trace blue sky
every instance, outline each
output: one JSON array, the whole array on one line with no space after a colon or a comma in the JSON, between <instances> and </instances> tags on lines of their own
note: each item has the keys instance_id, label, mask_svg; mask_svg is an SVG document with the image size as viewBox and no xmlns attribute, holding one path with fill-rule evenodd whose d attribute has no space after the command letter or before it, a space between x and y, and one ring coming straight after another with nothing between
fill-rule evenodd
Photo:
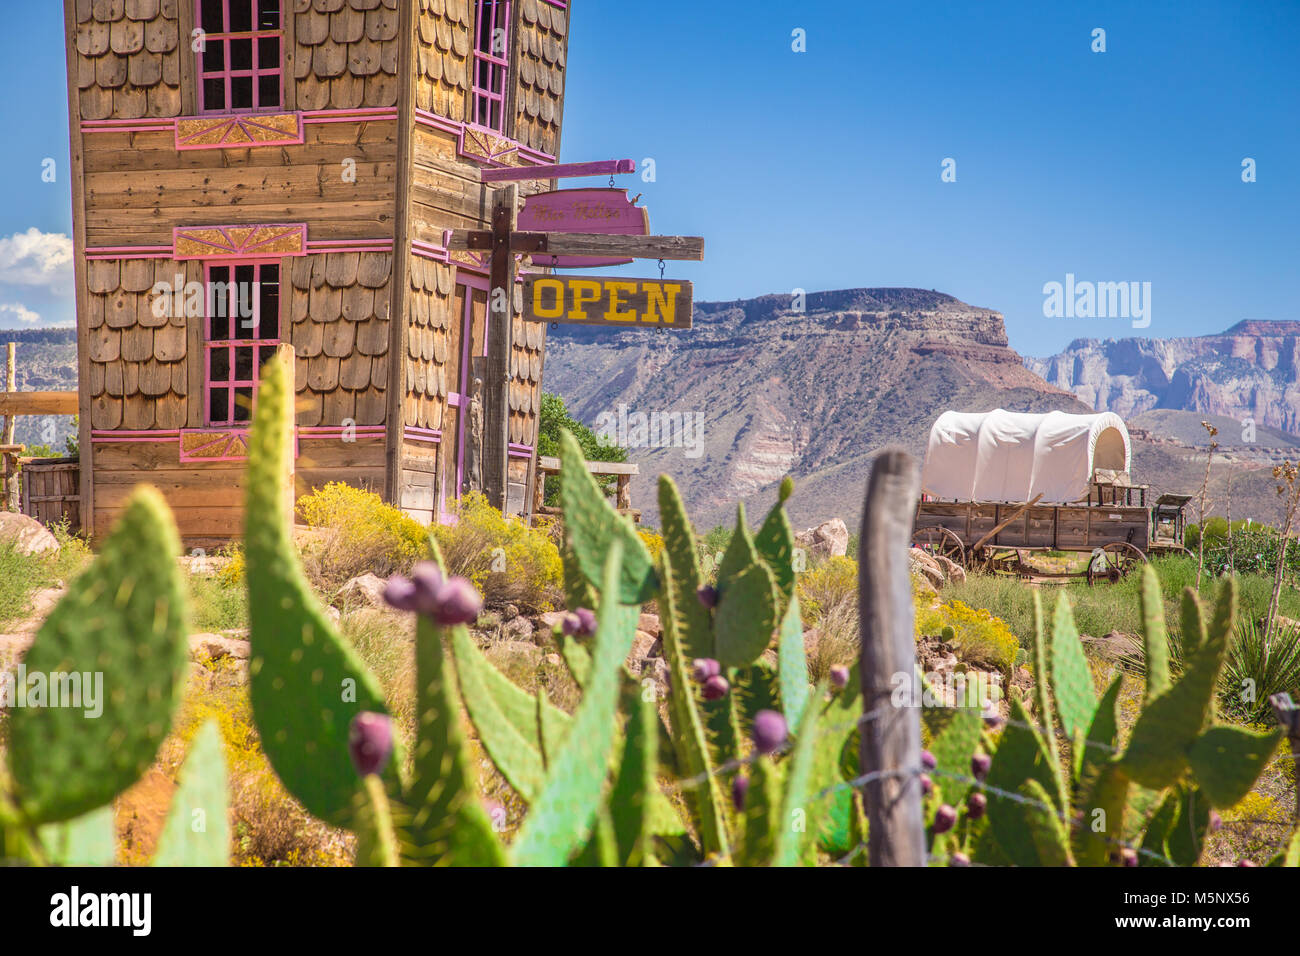
<instances>
[{"instance_id":1,"label":"blue sky","mask_svg":"<svg viewBox=\"0 0 1300 956\"><path fill-rule=\"evenodd\" d=\"M632 194L643 193L655 232L705 235L706 262L668 265L670 273L695 280L697 300L863 286L916 286L1004 312L1012 345L1027 354L1047 354L1079 336L1171 336L1217 332L1242 319L1300 319L1294 289L1300 256L1300 56L1300 2L999 3L741 2L575 0L562 159L654 158L656 181L622 177ZM0 110L10 141L0 155L0 326L30 327L11 306L37 313L43 325L72 318L67 285L30 266L59 257L56 235L70 231L65 83L59 4L48 0L15 11L0 43L7 64ZM1127 318L1045 318L1043 285L1069 274L1084 282L1151 282L1151 325L1138 333ZM57 159L58 181L42 183L42 160ZM1092 53L1093 29L1105 29L1106 53ZM1257 182L1242 183L1242 160L1256 162ZM945 157L956 162L956 182L940 181ZM795 29L806 31L806 53L791 50Z\"/></svg>"}]
</instances>

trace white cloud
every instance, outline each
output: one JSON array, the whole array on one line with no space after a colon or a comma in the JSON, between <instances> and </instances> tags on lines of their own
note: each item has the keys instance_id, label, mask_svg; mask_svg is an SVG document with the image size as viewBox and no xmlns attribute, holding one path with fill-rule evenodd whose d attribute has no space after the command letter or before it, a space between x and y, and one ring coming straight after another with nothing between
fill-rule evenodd
<instances>
[{"instance_id":1,"label":"white cloud","mask_svg":"<svg viewBox=\"0 0 1300 956\"><path fill-rule=\"evenodd\" d=\"M63 234L44 233L33 227L24 232L15 234L7 238L0 238L0 282L18 285L45 287L64 294L72 292L73 274L73 244L71 239Z\"/></svg>"},{"instance_id":2,"label":"white cloud","mask_svg":"<svg viewBox=\"0 0 1300 956\"><path fill-rule=\"evenodd\" d=\"M36 323L40 321L40 315L21 304L17 303L0 303L0 314L8 313L12 313L19 321L27 323Z\"/></svg>"}]
</instances>

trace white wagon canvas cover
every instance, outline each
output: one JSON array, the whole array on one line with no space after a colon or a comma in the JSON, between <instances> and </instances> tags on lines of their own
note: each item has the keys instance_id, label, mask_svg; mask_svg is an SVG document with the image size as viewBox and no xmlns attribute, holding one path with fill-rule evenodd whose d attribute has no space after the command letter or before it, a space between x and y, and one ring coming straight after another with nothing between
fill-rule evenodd
<instances>
[{"instance_id":1,"label":"white wagon canvas cover","mask_svg":"<svg viewBox=\"0 0 1300 956\"><path fill-rule=\"evenodd\" d=\"M944 412L932 426L922 474L922 491L938 498L985 502L1025 502L1042 493L1041 503L1066 503L1087 499L1094 468L1130 472L1131 444L1123 419L1113 413L1073 414L1056 411L1043 414L1018 413L997 409L986 413Z\"/></svg>"}]
</instances>

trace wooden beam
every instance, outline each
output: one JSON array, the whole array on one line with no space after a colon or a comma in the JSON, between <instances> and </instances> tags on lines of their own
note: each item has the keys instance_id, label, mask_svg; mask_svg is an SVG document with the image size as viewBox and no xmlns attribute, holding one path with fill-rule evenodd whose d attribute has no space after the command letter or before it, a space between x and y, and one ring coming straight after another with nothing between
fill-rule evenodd
<instances>
[{"instance_id":1,"label":"wooden beam","mask_svg":"<svg viewBox=\"0 0 1300 956\"><path fill-rule=\"evenodd\" d=\"M482 171L482 182L489 183L570 178L599 175L611 175L632 173L636 171L636 161L631 159L624 159L581 163L577 163L486 169Z\"/></svg>"},{"instance_id":2,"label":"wooden beam","mask_svg":"<svg viewBox=\"0 0 1300 956\"><path fill-rule=\"evenodd\" d=\"M704 257L704 241L702 237L676 236L644 236L567 233L515 232L510 243L510 251L538 256L593 256L691 261L702 261ZM483 230L451 230L446 238L449 251L484 251L492 249L492 232Z\"/></svg>"},{"instance_id":3,"label":"wooden beam","mask_svg":"<svg viewBox=\"0 0 1300 956\"><path fill-rule=\"evenodd\" d=\"M639 465L631 463L605 462L590 461L586 463L588 472L594 475L619 475L634 476L639 475ZM558 474L561 468L559 458L550 456L539 456L538 461L540 470L547 474Z\"/></svg>"},{"instance_id":4,"label":"wooden beam","mask_svg":"<svg viewBox=\"0 0 1300 956\"><path fill-rule=\"evenodd\" d=\"M518 211L518 185L509 184L495 191L492 218L489 294L489 318L486 377L483 384L484 415L483 472L484 493L492 506L505 513L508 475L509 407L509 373L514 293L515 259L511 251L511 239L517 227Z\"/></svg>"},{"instance_id":5,"label":"wooden beam","mask_svg":"<svg viewBox=\"0 0 1300 956\"><path fill-rule=\"evenodd\" d=\"M28 391L24 392L0 392L0 414L9 416L22 415L77 415L79 395L76 391L63 392L47 391Z\"/></svg>"}]
</instances>

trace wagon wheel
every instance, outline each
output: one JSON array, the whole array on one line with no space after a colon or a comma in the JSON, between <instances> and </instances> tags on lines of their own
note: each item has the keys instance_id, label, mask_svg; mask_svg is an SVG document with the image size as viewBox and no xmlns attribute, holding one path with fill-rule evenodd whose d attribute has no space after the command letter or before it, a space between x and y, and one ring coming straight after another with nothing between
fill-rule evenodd
<instances>
[{"instance_id":1,"label":"wagon wheel","mask_svg":"<svg viewBox=\"0 0 1300 956\"><path fill-rule=\"evenodd\" d=\"M959 566L965 567L965 551L962 541L955 533L944 527L918 529L912 536L912 546L946 558Z\"/></svg>"},{"instance_id":2,"label":"wagon wheel","mask_svg":"<svg viewBox=\"0 0 1300 956\"><path fill-rule=\"evenodd\" d=\"M1095 557L1090 558L1086 573L1088 585L1094 585L1100 582L1117 582L1138 566L1146 562L1146 556L1139 548L1126 542L1118 542L1105 545Z\"/></svg>"}]
</instances>

